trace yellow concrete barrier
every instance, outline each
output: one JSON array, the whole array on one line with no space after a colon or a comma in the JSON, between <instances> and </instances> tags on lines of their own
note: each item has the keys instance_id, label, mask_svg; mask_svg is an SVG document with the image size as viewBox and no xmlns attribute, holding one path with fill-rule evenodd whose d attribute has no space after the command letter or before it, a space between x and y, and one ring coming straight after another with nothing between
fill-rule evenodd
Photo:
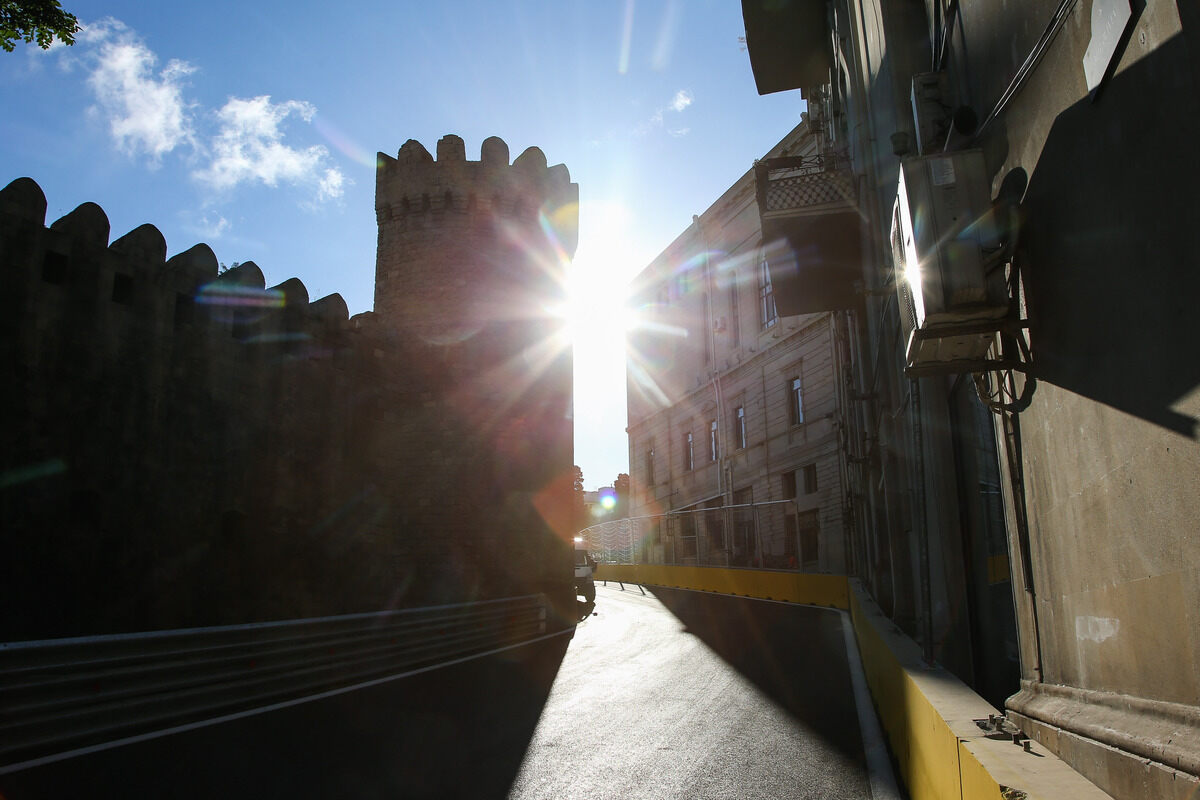
<instances>
[{"instance_id":1,"label":"yellow concrete barrier","mask_svg":"<svg viewBox=\"0 0 1200 800\"><path fill-rule=\"evenodd\" d=\"M688 589L830 607L849 611L870 691L900 774L913 800L999 800L1004 797L1031 800L1112 800L1047 749L1033 742L1029 753L1006 737L987 732L974 722L1000 713L956 677L940 667L924 665L919 647L893 624L863 592L843 576L710 567L601 564L595 579Z\"/></svg>"},{"instance_id":2,"label":"yellow concrete barrier","mask_svg":"<svg viewBox=\"0 0 1200 800\"><path fill-rule=\"evenodd\" d=\"M847 579L843 575L810 574L776 571L711 567L658 565L654 564L622 565L600 564L595 579L688 589L830 607L846 610L849 606Z\"/></svg>"}]
</instances>

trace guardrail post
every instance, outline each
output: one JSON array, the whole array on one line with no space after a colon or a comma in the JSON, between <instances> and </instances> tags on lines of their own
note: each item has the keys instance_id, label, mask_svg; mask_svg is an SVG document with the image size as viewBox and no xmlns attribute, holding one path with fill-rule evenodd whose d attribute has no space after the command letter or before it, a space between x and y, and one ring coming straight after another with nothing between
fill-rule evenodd
<instances>
[{"instance_id":1,"label":"guardrail post","mask_svg":"<svg viewBox=\"0 0 1200 800\"><path fill-rule=\"evenodd\" d=\"M760 512L759 506L755 505L753 508L753 519L754 531L756 542L756 559L760 568L763 567L763 546L762 544Z\"/></svg>"}]
</instances>

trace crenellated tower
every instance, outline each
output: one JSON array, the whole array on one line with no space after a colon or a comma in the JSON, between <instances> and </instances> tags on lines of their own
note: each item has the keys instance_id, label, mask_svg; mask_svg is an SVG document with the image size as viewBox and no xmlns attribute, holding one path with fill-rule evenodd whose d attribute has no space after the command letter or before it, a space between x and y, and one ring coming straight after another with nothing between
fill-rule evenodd
<instances>
[{"instance_id":1,"label":"crenellated tower","mask_svg":"<svg viewBox=\"0 0 1200 800\"><path fill-rule=\"evenodd\" d=\"M438 140L436 161L418 141L408 139L394 159L382 153L378 155L376 210L379 229L376 274L375 311L385 325L435 344L462 343L494 324L528 319L562 296L563 269L577 247L578 189L564 164L548 167L544 153L532 146L510 164L508 144L495 136L483 141L480 161L466 161L463 139L451 134Z\"/></svg>"},{"instance_id":2,"label":"crenellated tower","mask_svg":"<svg viewBox=\"0 0 1200 800\"><path fill-rule=\"evenodd\" d=\"M565 165L548 166L542 150L531 146L510 164L508 144L495 136L482 142L480 161L467 161L462 138L450 134L438 140L436 160L417 140L406 141L395 158L379 153L376 192L378 231L374 324L389 334L427 372L428 404L437 408L440 419L466 428L470 447L445 448L429 457L449 474L470 476L439 498L440 520L429 519L428 525L465 526L461 538L475 542L488 560L514 561L549 582L563 567L546 537L571 537L570 493L573 458L572 360L563 317L553 312L565 302L565 270L578 242L578 190Z\"/></svg>"}]
</instances>

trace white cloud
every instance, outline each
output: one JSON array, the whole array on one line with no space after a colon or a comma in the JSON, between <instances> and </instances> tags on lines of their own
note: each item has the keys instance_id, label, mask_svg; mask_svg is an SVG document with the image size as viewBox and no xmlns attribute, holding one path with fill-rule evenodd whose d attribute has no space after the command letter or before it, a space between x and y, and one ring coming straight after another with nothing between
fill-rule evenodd
<instances>
[{"instance_id":1,"label":"white cloud","mask_svg":"<svg viewBox=\"0 0 1200 800\"><path fill-rule=\"evenodd\" d=\"M273 187L281 181L292 184L312 184L316 186L318 200L334 199L342 195L345 178L337 168L327 166L328 152L323 146L316 145L301 149L284 145L281 125L293 115L308 123L317 111L307 102L292 100L273 104L268 94L249 99L232 97L216 114L220 129L209 144L209 163L203 168L192 172L194 177L217 191L232 189L240 184L257 182Z\"/></svg>"},{"instance_id":2,"label":"white cloud","mask_svg":"<svg viewBox=\"0 0 1200 800\"><path fill-rule=\"evenodd\" d=\"M173 59L158 73L153 72L158 59L128 28L118 21L107 19L84 28L78 36L79 42L94 46L94 63L88 82L118 148L130 155L147 154L152 165L157 165L163 156L181 145L193 143L193 130L188 105L183 98L184 79L196 69L186 62Z\"/></svg>"},{"instance_id":3,"label":"white cloud","mask_svg":"<svg viewBox=\"0 0 1200 800\"><path fill-rule=\"evenodd\" d=\"M215 214L215 219L211 218L207 213L200 217L196 232L205 239L219 239L230 227L230 223L225 217L219 214Z\"/></svg>"},{"instance_id":4,"label":"white cloud","mask_svg":"<svg viewBox=\"0 0 1200 800\"><path fill-rule=\"evenodd\" d=\"M213 190L228 191L248 182L274 187L281 183L312 187L316 203L340 198L349 181L331 161L324 146L295 147L285 142L284 122L292 117L310 123L317 110L311 103L295 100L272 104L269 94L246 99L232 96L221 109L211 112L186 99L187 78L198 69L184 60L172 59L158 70L159 57L127 25L111 17L83 26L76 37L76 48L55 48L62 68L68 72L81 67L87 74L87 84L97 102L87 112L105 122L119 150L131 156L145 156L149 167L156 168L167 154L182 152L193 167L192 176ZM218 237L228 228L228 222L219 216L217 222L204 224L209 236Z\"/></svg>"},{"instance_id":5,"label":"white cloud","mask_svg":"<svg viewBox=\"0 0 1200 800\"><path fill-rule=\"evenodd\" d=\"M647 120L636 127L633 132L635 136L644 136L652 130L663 127L666 111L681 113L693 103L693 96L687 89L680 89L666 107L657 109ZM690 128L669 128L667 132L671 135L677 137L683 136L690 132Z\"/></svg>"},{"instance_id":6,"label":"white cloud","mask_svg":"<svg viewBox=\"0 0 1200 800\"><path fill-rule=\"evenodd\" d=\"M689 91L681 89L675 95L670 105L670 109L676 112L681 112L693 103L693 97Z\"/></svg>"},{"instance_id":7,"label":"white cloud","mask_svg":"<svg viewBox=\"0 0 1200 800\"><path fill-rule=\"evenodd\" d=\"M341 197L343 193L345 184L347 180L341 172L334 168L327 168L318 185L318 200L321 201Z\"/></svg>"}]
</instances>

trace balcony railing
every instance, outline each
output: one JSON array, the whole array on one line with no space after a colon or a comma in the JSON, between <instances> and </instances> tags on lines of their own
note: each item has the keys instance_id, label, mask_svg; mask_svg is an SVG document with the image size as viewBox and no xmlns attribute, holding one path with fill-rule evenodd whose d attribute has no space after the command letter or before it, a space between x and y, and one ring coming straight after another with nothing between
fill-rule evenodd
<instances>
[{"instance_id":1,"label":"balcony railing","mask_svg":"<svg viewBox=\"0 0 1200 800\"><path fill-rule=\"evenodd\" d=\"M760 213L762 220L778 220L792 217L852 211L857 208L856 181L847 155L840 151L808 156L765 159L755 163L756 183Z\"/></svg>"}]
</instances>

